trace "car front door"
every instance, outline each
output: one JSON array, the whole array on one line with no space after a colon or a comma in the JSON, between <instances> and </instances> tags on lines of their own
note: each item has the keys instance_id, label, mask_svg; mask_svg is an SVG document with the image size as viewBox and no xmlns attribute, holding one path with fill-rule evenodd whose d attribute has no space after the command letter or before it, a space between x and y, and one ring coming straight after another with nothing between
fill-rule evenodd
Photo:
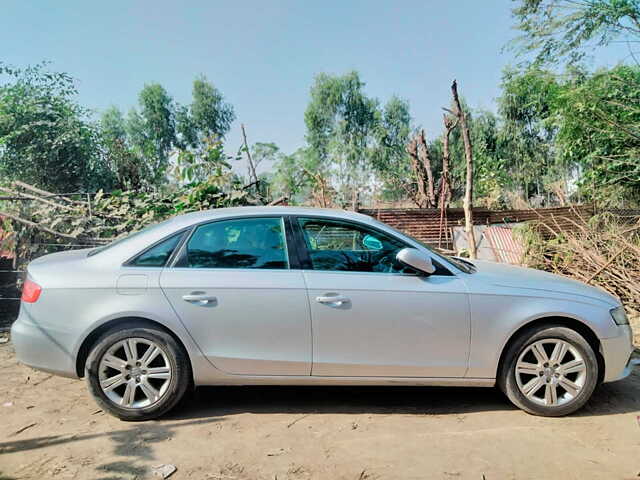
<instances>
[{"instance_id":1,"label":"car front door","mask_svg":"<svg viewBox=\"0 0 640 480\"><path fill-rule=\"evenodd\" d=\"M160 281L164 293L204 354L215 367L227 373L242 375L309 375L311 367L311 330L309 309L302 271L290 269L283 217L256 217L221 220L197 226L183 246L174 265L163 270Z\"/></svg>"},{"instance_id":2,"label":"car front door","mask_svg":"<svg viewBox=\"0 0 640 480\"><path fill-rule=\"evenodd\" d=\"M301 252L311 311L313 336L313 376L351 377L463 377L467 368L470 338L470 317L468 297L464 282L439 264L434 275L424 276L408 271L395 260L396 252L408 246L401 240L365 224L322 218L307 218L297 217L292 223L296 232L297 244Z\"/></svg>"}]
</instances>

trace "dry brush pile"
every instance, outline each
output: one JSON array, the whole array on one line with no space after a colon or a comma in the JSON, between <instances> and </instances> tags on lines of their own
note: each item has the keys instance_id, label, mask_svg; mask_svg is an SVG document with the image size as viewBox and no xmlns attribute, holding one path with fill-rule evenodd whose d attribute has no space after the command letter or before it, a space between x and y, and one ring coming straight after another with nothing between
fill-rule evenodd
<instances>
[{"instance_id":1,"label":"dry brush pile","mask_svg":"<svg viewBox=\"0 0 640 480\"><path fill-rule=\"evenodd\" d=\"M587 219L578 215L576 219L569 220L570 228L567 228L567 219L563 219L562 226L554 219L531 223L519 231L525 246L524 262L527 266L571 277L591 285L599 287L620 298L625 306L635 334L635 343L640 346L640 262L640 217L615 215L610 213L604 213Z\"/></svg>"},{"instance_id":2,"label":"dry brush pile","mask_svg":"<svg viewBox=\"0 0 640 480\"><path fill-rule=\"evenodd\" d=\"M253 201L246 188L227 188L222 178L218 183L211 181L187 185L160 192L144 192L118 191L105 194L101 191L95 194L55 194L18 181L5 185L0 185L0 233L0 251L10 251L15 253L17 267L43 254L71 248L90 247L106 243L141 228L178 214L213 208L244 205Z\"/></svg>"}]
</instances>

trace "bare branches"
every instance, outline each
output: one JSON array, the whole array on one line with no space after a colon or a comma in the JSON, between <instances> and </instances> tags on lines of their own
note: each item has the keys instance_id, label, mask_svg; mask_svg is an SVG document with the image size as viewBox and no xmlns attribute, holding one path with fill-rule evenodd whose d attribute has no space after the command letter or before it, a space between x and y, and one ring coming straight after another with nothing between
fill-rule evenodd
<instances>
[{"instance_id":1,"label":"bare branches","mask_svg":"<svg viewBox=\"0 0 640 480\"><path fill-rule=\"evenodd\" d=\"M604 289L612 294L621 298L626 307L636 312L640 312L640 270L636 261L640 253L640 217L627 217L606 213L587 219L577 215L577 219L567 218L542 219L523 232L523 238L527 243L526 263L530 266L541 268L552 272L569 276Z\"/></svg>"}]
</instances>

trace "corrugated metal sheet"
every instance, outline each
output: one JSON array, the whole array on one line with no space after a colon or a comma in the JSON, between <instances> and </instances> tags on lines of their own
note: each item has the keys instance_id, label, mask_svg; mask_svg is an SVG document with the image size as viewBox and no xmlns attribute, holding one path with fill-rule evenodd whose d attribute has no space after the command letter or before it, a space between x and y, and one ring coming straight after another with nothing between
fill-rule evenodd
<instances>
[{"instance_id":1,"label":"corrugated metal sheet","mask_svg":"<svg viewBox=\"0 0 640 480\"><path fill-rule=\"evenodd\" d=\"M497 261L504 263L517 264L521 263L524 250L520 242L515 239L513 235L513 229L505 227L494 226L490 226L485 229L484 234L495 254Z\"/></svg>"},{"instance_id":2,"label":"corrugated metal sheet","mask_svg":"<svg viewBox=\"0 0 640 480\"><path fill-rule=\"evenodd\" d=\"M464 223L464 209L447 209L446 214L446 222L441 222L441 213L439 209L424 209L411 208L407 209L365 209L360 211L411 235L416 238L432 245L452 249L452 240L451 228ZM517 210L491 210L479 208L474 210L474 225L491 225L508 224L531 221L537 221L546 226L541 228L541 234L551 238L555 232L568 231L574 231L594 214L594 208L589 205ZM607 210L613 214L622 217L636 217L640 215L640 210Z\"/></svg>"}]
</instances>

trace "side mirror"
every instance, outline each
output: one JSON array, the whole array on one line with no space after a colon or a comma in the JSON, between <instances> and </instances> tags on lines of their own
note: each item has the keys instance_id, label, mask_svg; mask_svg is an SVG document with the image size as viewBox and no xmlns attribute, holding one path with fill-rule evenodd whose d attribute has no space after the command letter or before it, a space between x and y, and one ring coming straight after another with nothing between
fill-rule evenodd
<instances>
[{"instance_id":1,"label":"side mirror","mask_svg":"<svg viewBox=\"0 0 640 480\"><path fill-rule=\"evenodd\" d=\"M431 260L430 256L414 248L404 248L399 251L396 256L397 261L422 273L429 275L433 274L436 271Z\"/></svg>"}]
</instances>

